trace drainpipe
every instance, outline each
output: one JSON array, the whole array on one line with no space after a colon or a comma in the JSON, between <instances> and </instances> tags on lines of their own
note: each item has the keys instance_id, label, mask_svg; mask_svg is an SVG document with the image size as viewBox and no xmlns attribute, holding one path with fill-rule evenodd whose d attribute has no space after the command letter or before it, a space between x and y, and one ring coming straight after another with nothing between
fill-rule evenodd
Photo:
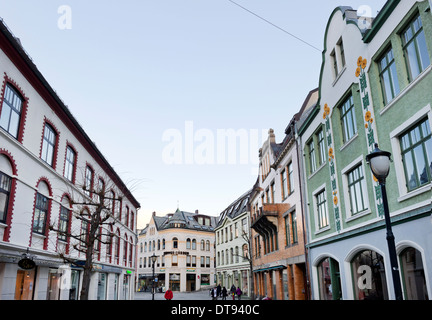
<instances>
[{"instance_id":1,"label":"drainpipe","mask_svg":"<svg viewBox=\"0 0 432 320\"><path fill-rule=\"evenodd\" d=\"M304 186L302 182L302 178L301 174L302 170L300 168L302 167L303 161L301 161L300 152L303 154L299 146L299 141L297 141L301 138L297 136L297 122L294 122L293 126L296 144L298 174L300 190L300 201L302 205L302 217L303 237L305 254L306 276L306 295L308 299L312 299L310 287L310 282L309 275L310 277L309 264L309 258L307 244L307 235L306 235L308 231L307 226L308 228L306 217L307 204L303 202Z\"/></svg>"}]
</instances>

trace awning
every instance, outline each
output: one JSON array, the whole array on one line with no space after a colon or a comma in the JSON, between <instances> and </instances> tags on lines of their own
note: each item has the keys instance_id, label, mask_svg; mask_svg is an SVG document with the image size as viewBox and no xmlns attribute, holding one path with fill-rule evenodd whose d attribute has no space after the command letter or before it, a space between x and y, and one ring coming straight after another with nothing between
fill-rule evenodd
<instances>
[{"instance_id":1,"label":"awning","mask_svg":"<svg viewBox=\"0 0 432 320\"><path fill-rule=\"evenodd\" d=\"M254 272L260 272L272 270L282 269L286 269L287 267L283 265L276 265L278 266L274 266L262 268L255 270L252 271Z\"/></svg>"}]
</instances>

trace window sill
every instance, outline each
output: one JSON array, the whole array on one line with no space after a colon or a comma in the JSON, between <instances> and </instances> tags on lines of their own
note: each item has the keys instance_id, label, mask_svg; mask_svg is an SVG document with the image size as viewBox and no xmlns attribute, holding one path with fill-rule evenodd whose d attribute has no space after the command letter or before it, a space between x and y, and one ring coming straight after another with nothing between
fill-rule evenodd
<instances>
[{"instance_id":1,"label":"window sill","mask_svg":"<svg viewBox=\"0 0 432 320\"><path fill-rule=\"evenodd\" d=\"M314 172L309 175L308 179L310 179L320 171L327 163L326 161L322 163Z\"/></svg>"},{"instance_id":2,"label":"window sill","mask_svg":"<svg viewBox=\"0 0 432 320\"><path fill-rule=\"evenodd\" d=\"M366 209L365 211L358 213L354 215L352 215L345 219L345 222L350 222L367 215L371 213L371 209Z\"/></svg>"},{"instance_id":3,"label":"window sill","mask_svg":"<svg viewBox=\"0 0 432 320\"><path fill-rule=\"evenodd\" d=\"M430 184L425 185L398 197L398 202L402 202L416 196L431 190L432 186L432 183L428 183Z\"/></svg>"},{"instance_id":4,"label":"window sill","mask_svg":"<svg viewBox=\"0 0 432 320\"><path fill-rule=\"evenodd\" d=\"M356 134L349 140L340 147L339 151L342 151L343 150L355 140L358 136L358 132L356 132Z\"/></svg>"},{"instance_id":5,"label":"window sill","mask_svg":"<svg viewBox=\"0 0 432 320\"><path fill-rule=\"evenodd\" d=\"M325 227L320 229L313 234L318 235L322 233L331 229L330 225L329 225Z\"/></svg>"},{"instance_id":6,"label":"window sill","mask_svg":"<svg viewBox=\"0 0 432 320\"><path fill-rule=\"evenodd\" d=\"M332 84L333 88L334 87L340 78L347 68L346 65L345 65L340 72L339 72L334 81Z\"/></svg>"}]
</instances>

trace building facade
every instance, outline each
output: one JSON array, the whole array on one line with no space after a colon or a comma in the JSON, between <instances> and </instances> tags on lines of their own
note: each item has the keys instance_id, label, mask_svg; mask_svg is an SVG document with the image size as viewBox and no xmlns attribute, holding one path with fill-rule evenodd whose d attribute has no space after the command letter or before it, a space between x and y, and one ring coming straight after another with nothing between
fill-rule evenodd
<instances>
[{"instance_id":1,"label":"building facade","mask_svg":"<svg viewBox=\"0 0 432 320\"><path fill-rule=\"evenodd\" d=\"M164 291L169 288L174 291L188 292L201 290L215 285L215 236L214 229L216 225L216 217L199 214L197 210L194 214L178 210L174 213L159 218L154 212L148 225L140 232L138 242L138 290L150 290L153 285L153 265L151 256L155 255L157 257L154 265L155 279L154 285L157 290Z\"/></svg>"},{"instance_id":2,"label":"building facade","mask_svg":"<svg viewBox=\"0 0 432 320\"><path fill-rule=\"evenodd\" d=\"M68 235L74 233L80 237L86 237L89 224L83 219L77 219L77 215L84 216L93 209L89 207L77 212L75 203L95 201L95 195L83 189L110 188L111 193L122 197L122 201L112 207L112 230L100 230L102 236L95 246L94 262L89 291L89 299L132 299L135 264L135 246L137 242L136 219L139 204L57 95L38 70L19 42L2 22L0 22L0 72L1 76L0 109L0 300L78 300L82 284L84 256L80 242ZM59 256L76 262L71 264ZM53 228L60 229L63 233L54 232ZM113 241L107 244L112 235Z\"/></svg>"},{"instance_id":3,"label":"building facade","mask_svg":"<svg viewBox=\"0 0 432 320\"><path fill-rule=\"evenodd\" d=\"M216 257L216 265L217 283L224 287L229 291L232 285L240 287L244 295L251 296L251 257L249 245L250 239L250 222L249 199L251 191L248 191L230 205L220 214L218 223L215 229L216 241L216 247L215 251Z\"/></svg>"},{"instance_id":4,"label":"building facade","mask_svg":"<svg viewBox=\"0 0 432 320\"><path fill-rule=\"evenodd\" d=\"M311 267L312 295L314 299L395 299L385 228L383 200L379 184L371 172L365 157L378 145L380 149L391 152L393 159L386 185L404 299L424 300L430 298L432 269L430 240L432 233L431 225L432 113L431 69L432 45L432 16L429 1L389 0L383 7L369 29L362 29L364 19L349 7L337 7L329 18L325 34L322 67L320 77L318 103L299 128L299 142L305 155L303 163L303 178L306 182L304 207L307 214L309 260Z\"/></svg>"},{"instance_id":5,"label":"building facade","mask_svg":"<svg viewBox=\"0 0 432 320\"><path fill-rule=\"evenodd\" d=\"M308 269L305 248L305 232L302 205L302 198L298 149L295 137L296 123L304 112L308 112L315 104L318 94L317 90L312 90L307 97L301 109L290 122L285 131L286 135L282 143L276 143L274 132L270 129L268 138L259 151L260 173L252 193L250 203L251 209L251 243L253 255L254 286L255 294L258 298L267 297L276 300L308 300Z\"/></svg>"}]
</instances>

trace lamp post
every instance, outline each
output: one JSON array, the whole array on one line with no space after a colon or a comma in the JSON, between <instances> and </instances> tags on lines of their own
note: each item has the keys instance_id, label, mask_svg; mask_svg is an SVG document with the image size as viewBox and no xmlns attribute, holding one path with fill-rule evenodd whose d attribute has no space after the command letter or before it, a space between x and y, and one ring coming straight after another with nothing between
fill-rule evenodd
<instances>
[{"instance_id":1,"label":"lamp post","mask_svg":"<svg viewBox=\"0 0 432 320\"><path fill-rule=\"evenodd\" d=\"M366 160L369 164L372 172L380 184L384 211L387 235L387 241L390 259L394 291L396 300L403 300L401 284L397 259L395 243L395 238L392 231L391 221L389 211L385 183L390 170L391 152L383 151L378 148L378 144L375 144L375 149L371 153L366 156Z\"/></svg>"},{"instance_id":2,"label":"lamp post","mask_svg":"<svg viewBox=\"0 0 432 320\"><path fill-rule=\"evenodd\" d=\"M154 253L150 258L151 258L152 264L152 278L153 276L152 283L152 300L154 300L154 295L155 289L154 285L155 281L155 263L157 259L157 257Z\"/></svg>"}]
</instances>

